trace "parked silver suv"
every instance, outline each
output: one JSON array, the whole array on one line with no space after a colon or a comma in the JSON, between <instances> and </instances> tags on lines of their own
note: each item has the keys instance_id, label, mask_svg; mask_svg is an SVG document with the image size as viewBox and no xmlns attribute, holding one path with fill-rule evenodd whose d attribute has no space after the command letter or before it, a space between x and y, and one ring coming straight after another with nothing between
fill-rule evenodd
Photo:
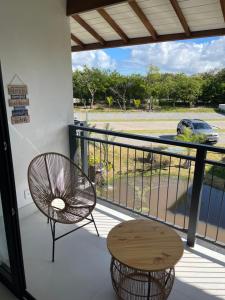
<instances>
[{"instance_id":1,"label":"parked silver suv","mask_svg":"<svg viewBox=\"0 0 225 300\"><path fill-rule=\"evenodd\" d=\"M206 122L202 120L196 119L183 119L178 123L177 130L177 134L183 134L185 128L189 128L193 133L194 134L198 134L205 135L206 139L206 142L213 144L217 143L218 141L219 136L217 132L215 132L214 128Z\"/></svg>"}]
</instances>

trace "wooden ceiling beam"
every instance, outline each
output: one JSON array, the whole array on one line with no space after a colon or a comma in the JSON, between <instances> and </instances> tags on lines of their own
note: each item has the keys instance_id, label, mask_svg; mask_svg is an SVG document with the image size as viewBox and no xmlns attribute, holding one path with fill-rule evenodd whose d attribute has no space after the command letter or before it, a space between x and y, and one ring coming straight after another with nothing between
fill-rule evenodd
<instances>
[{"instance_id":1,"label":"wooden ceiling beam","mask_svg":"<svg viewBox=\"0 0 225 300\"><path fill-rule=\"evenodd\" d=\"M67 16L72 16L72 15L88 11L98 9L96 8L100 8L111 5L118 4L125 2L127 2L127 0L82 0L84 1L76 0L67 0Z\"/></svg>"},{"instance_id":2,"label":"wooden ceiling beam","mask_svg":"<svg viewBox=\"0 0 225 300\"><path fill-rule=\"evenodd\" d=\"M73 15L75 16L72 16L76 22L77 22L87 31L102 45L106 44L105 43L105 40L88 24L78 15Z\"/></svg>"},{"instance_id":3,"label":"wooden ceiling beam","mask_svg":"<svg viewBox=\"0 0 225 300\"><path fill-rule=\"evenodd\" d=\"M101 49L106 48L112 48L124 46L129 46L144 44L153 43L181 40L209 37L225 35L225 28L220 28L222 29L215 29L202 31L198 31L192 32L191 36L188 37L185 33L170 34L158 36L157 40L155 41L151 36L147 37L133 38L129 39L128 43L125 45L123 40L107 41L106 41L104 46L99 43L87 44L86 43L82 49L78 46L72 46L71 48L72 52Z\"/></svg>"},{"instance_id":4,"label":"wooden ceiling beam","mask_svg":"<svg viewBox=\"0 0 225 300\"><path fill-rule=\"evenodd\" d=\"M141 21L145 27L151 35L154 40L158 39L157 38L157 34L156 31L152 25L149 20L146 16L143 11L137 3L136 0L128 0L128 2L130 6Z\"/></svg>"},{"instance_id":5,"label":"wooden ceiling beam","mask_svg":"<svg viewBox=\"0 0 225 300\"><path fill-rule=\"evenodd\" d=\"M171 5L172 5L175 12L185 32L188 37L191 36L191 32L186 20L180 7L177 1L178 0L170 0Z\"/></svg>"},{"instance_id":6,"label":"wooden ceiling beam","mask_svg":"<svg viewBox=\"0 0 225 300\"><path fill-rule=\"evenodd\" d=\"M225 0L220 0L221 7L224 19L225 22Z\"/></svg>"},{"instance_id":7,"label":"wooden ceiling beam","mask_svg":"<svg viewBox=\"0 0 225 300\"><path fill-rule=\"evenodd\" d=\"M113 29L122 39L125 43L127 43L129 39L127 35L124 32L119 26L111 17L106 11L105 9L101 8L97 9L98 12L105 20Z\"/></svg>"},{"instance_id":8,"label":"wooden ceiling beam","mask_svg":"<svg viewBox=\"0 0 225 300\"><path fill-rule=\"evenodd\" d=\"M84 48L84 45L82 41L81 43L81 40L77 38L74 34L71 33L71 38L76 44L82 48Z\"/></svg>"}]
</instances>

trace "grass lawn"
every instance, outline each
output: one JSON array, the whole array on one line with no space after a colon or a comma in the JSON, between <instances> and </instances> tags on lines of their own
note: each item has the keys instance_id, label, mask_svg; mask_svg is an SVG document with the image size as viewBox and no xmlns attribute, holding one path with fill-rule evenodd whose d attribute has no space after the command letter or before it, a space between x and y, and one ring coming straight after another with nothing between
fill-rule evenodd
<instances>
[{"instance_id":1,"label":"grass lawn","mask_svg":"<svg viewBox=\"0 0 225 300\"><path fill-rule=\"evenodd\" d=\"M208 107L195 107L191 108L187 107L165 107L161 106L163 107L156 107L153 112L187 112L185 113L192 112L219 112L221 113L218 108ZM106 112L125 112L127 113L132 112L147 112L147 110L131 108L129 108L125 111L118 108L110 108L102 106L97 106L99 107L94 107L93 109L87 108L74 107L74 112L101 112L105 113Z\"/></svg>"}]
</instances>

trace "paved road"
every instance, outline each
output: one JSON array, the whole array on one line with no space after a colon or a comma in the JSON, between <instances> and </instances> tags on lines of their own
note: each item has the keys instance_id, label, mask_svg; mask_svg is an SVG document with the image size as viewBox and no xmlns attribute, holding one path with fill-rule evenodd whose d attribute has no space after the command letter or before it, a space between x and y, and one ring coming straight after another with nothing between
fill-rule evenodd
<instances>
[{"instance_id":1,"label":"paved road","mask_svg":"<svg viewBox=\"0 0 225 300\"><path fill-rule=\"evenodd\" d=\"M95 112L91 113L79 112L75 112L75 117L80 120L85 120L87 114L89 122L90 121L94 121L109 120L107 121L113 120L111 121L118 119L130 120L134 119L151 120L163 119L168 120L172 119L177 120L185 118L194 118L205 119L207 120L212 119L225 120L225 115L219 113L213 112L208 113L190 112L187 113L183 112L128 112Z\"/></svg>"},{"instance_id":2,"label":"paved road","mask_svg":"<svg viewBox=\"0 0 225 300\"><path fill-rule=\"evenodd\" d=\"M125 131L128 130L138 131L139 130L145 130L157 132L157 129L160 133L161 132L165 129L167 133L169 130L172 134L172 132L176 132L178 121L170 121L166 120L154 121L155 122L144 120L146 121L137 121L133 120L127 121L120 122L122 121L115 122L111 122L110 120L105 122L101 122L91 121L91 123L96 125L97 128L105 128L105 123L110 123L110 127L114 130L121 130L121 129ZM208 120L207 122L211 125L216 127L225 131L225 120L214 120L212 121Z\"/></svg>"},{"instance_id":3,"label":"paved road","mask_svg":"<svg viewBox=\"0 0 225 300\"><path fill-rule=\"evenodd\" d=\"M166 112L162 113L152 112L127 112L99 113L96 112L92 113L88 113L88 122L91 122L95 124L97 128L104 128L106 123L110 123L110 127L114 130L121 131L136 131L137 134L139 130L141 134L155 136L157 137L173 139L176 133L177 124L180 119L185 118L195 118L207 120L211 125L219 128L220 129L225 130L225 116L216 112L214 113L172 113ZM80 120L86 120L86 113L79 112L74 115ZM225 144L225 133L219 132L219 144ZM152 133L145 132L147 131ZM165 129L165 133L163 132Z\"/></svg>"}]
</instances>

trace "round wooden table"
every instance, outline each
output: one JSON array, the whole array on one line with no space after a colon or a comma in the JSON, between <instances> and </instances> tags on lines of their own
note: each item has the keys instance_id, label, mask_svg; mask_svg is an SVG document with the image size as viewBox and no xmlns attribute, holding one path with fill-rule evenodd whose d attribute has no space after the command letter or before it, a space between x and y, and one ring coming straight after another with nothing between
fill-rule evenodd
<instances>
[{"instance_id":1,"label":"round wooden table","mask_svg":"<svg viewBox=\"0 0 225 300\"><path fill-rule=\"evenodd\" d=\"M120 224L114 227L109 233L107 240L108 249L112 257L111 264L111 274L113 286L119 298L124 300L151 299L167 299L171 291L173 285L175 274L174 267L183 254L183 244L180 238L176 232L167 226L151 220L132 220Z\"/></svg>"}]
</instances>

